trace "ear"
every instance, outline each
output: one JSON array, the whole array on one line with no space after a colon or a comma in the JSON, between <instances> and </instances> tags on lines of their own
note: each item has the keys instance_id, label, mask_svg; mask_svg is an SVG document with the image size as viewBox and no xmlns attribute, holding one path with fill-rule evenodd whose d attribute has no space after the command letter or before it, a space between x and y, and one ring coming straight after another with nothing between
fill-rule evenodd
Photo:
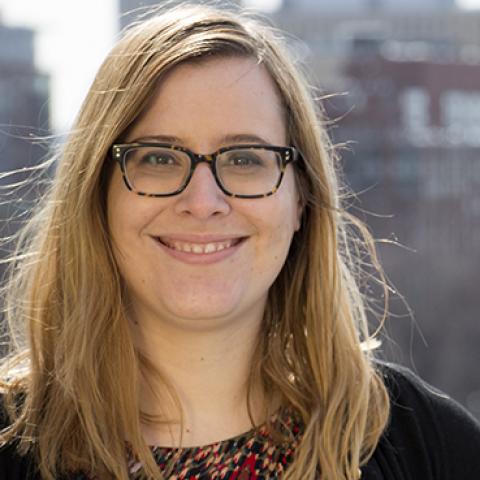
<instances>
[{"instance_id":1,"label":"ear","mask_svg":"<svg viewBox=\"0 0 480 480\"><path fill-rule=\"evenodd\" d=\"M302 220L302 216L304 211L304 202L297 193L297 208L296 215L295 232L299 231L301 227Z\"/></svg>"}]
</instances>

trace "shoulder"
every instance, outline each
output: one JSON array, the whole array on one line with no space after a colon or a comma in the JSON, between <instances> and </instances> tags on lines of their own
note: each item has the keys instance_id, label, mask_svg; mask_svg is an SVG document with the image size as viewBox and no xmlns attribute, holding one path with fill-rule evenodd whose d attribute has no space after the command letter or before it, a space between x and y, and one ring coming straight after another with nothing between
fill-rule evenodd
<instances>
[{"instance_id":1,"label":"shoulder","mask_svg":"<svg viewBox=\"0 0 480 480\"><path fill-rule=\"evenodd\" d=\"M404 471L405 478L417 478L445 480L464 478L480 478L480 425L469 412L447 395L428 384L407 368L387 363L378 363L378 369L383 377L389 392L391 403L390 421L382 440L384 455L394 455L400 469Z\"/></svg>"},{"instance_id":2,"label":"shoulder","mask_svg":"<svg viewBox=\"0 0 480 480\"><path fill-rule=\"evenodd\" d=\"M427 422L432 421L437 427L442 427L442 431L452 428L459 433L466 431L472 434L475 439L480 433L480 426L478 422L464 407L447 395L426 382L409 369L405 367L389 363L380 363L379 368L390 394L392 413L402 418L412 417L426 427L434 427ZM392 415L392 421L397 420Z\"/></svg>"}]
</instances>

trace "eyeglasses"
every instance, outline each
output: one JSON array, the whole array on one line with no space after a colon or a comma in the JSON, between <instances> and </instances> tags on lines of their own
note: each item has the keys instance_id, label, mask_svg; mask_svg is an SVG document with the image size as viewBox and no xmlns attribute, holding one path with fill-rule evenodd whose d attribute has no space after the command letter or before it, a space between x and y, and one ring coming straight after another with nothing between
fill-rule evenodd
<instances>
[{"instance_id":1,"label":"eyeglasses","mask_svg":"<svg viewBox=\"0 0 480 480\"><path fill-rule=\"evenodd\" d=\"M264 145L241 145L225 147L206 155L197 154L183 147L168 144L143 143L117 144L112 146L112 156L120 165L124 181L128 189L139 195L154 197L165 197L179 194L186 188L197 165L202 162L208 163L218 186L226 195L242 198L260 198L274 194L280 186L286 168L289 163L296 161L299 155L295 147L287 147Z\"/></svg>"}]
</instances>

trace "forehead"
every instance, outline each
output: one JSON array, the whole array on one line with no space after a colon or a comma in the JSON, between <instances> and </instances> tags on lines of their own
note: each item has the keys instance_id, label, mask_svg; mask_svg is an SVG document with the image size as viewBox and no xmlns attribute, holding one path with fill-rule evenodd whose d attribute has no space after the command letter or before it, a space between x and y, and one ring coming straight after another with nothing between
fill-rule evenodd
<instances>
[{"instance_id":1,"label":"forehead","mask_svg":"<svg viewBox=\"0 0 480 480\"><path fill-rule=\"evenodd\" d=\"M267 94L277 97L274 99L281 105L281 98L277 87L271 75L265 66L252 57L240 56L216 56L196 59L182 63L172 68L161 77L156 92L165 94L169 92L181 90L186 87L197 94L207 93L211 86L219 88L218 94L223 94L225 90L233 93L244 88L251 88L251 94L259 96ZM195 79L203 79L202 83L196 83Z\"/></svg>"},{"instance_id":2,"label":"forehead","mask_svg":"<svg viewBox=\"0 0 480 480\"><path fill-rule=\"evenodd\" d=\"M277 86L266 68L251 57L215 57L191 61L178 65L162 76L155 91L143 112L135 122L129 139L136 138L140 134L170 133L197 130L200 135L203 126L224 129L226 133L245 133L257 130L274 130L278 135L276 141L285 137L285 118L283 105Z\"/></svg>"}]
</instances>

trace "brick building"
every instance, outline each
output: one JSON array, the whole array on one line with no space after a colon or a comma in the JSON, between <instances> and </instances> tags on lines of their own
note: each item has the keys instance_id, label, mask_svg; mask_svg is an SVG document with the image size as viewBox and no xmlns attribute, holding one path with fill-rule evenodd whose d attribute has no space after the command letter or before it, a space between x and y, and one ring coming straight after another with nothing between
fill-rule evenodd
<instances>
[{"instance_id":1,"label":"brick building","mask_svg":"<svg viewBox=\"0 0 480 480\"><path fill-rule=\"evenodd\" d=\"M326 104L331 117L344 116L332 133L337 142L353 141L350 149L342 152L343 162L349 182L360 195L357 207L375 213L364 217L378 238L398 240L405 248L382 245L380 251L386 270L413 310L416 324L409 318L400 318L408 312L398 301L392 304L392 311L400 317L391 319L389 326L394 340L403 347L403 360L407 363L413 362L422 374L466 404L479 417L480 407L477 401L480 384L475 366L480 362L478 316L478 288L480 257L480 86L480 49L467 45L445 48L442 43L397 42L366 38L353 42L351 53L344 64L342 73L349 95L339 97ZM429 348L423 343L422 334L412 332L417 328L423 333Z\"/></svg>"}]
</instances>

